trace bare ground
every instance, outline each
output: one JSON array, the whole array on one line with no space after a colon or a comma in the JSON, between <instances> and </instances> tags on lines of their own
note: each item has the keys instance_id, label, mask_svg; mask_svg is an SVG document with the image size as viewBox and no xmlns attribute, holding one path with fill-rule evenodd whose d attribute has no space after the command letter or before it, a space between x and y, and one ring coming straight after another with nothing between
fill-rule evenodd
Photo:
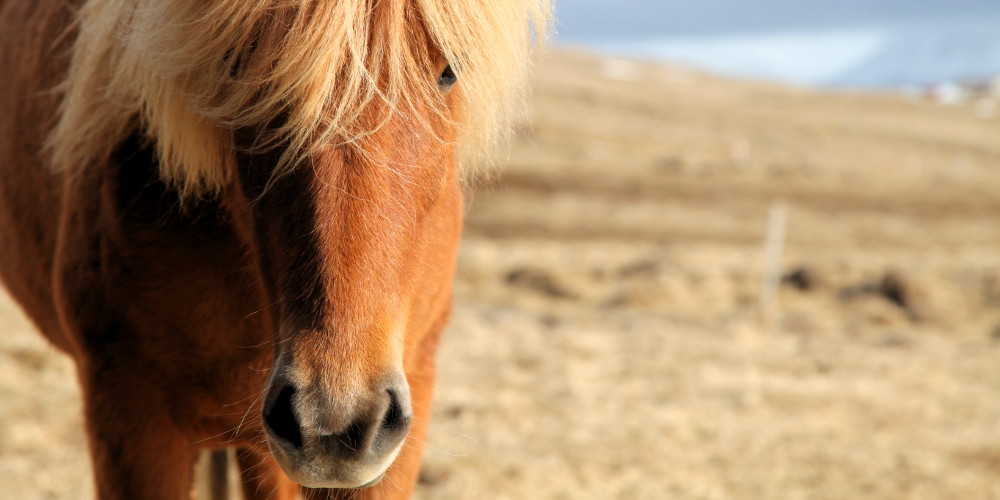
<instances>
[{"instance_id":1,"label":"bare ground","mask_svg":"<svg viewBox=\"0 0 1000 500\"><path fill-rule=\"evenodd\" d=\"M470 195L469 222L460 260L455 317L439 355L439 386L418 497L425 499L481 498L820 499L1000 499L1000 121L977 119L970 107L944 107L887 96L826 94L718 79L681 68L605 61L583 54L550 55L540 70L534 116L520 130L504 170ZM89 475L72 366L35 335L5 297L0 312L0 484L5 498L88 498ZM789 211L783 273L789 275L768 318L761 316L763 244L768 213L782 203Z\"/></svg>"}]
</instances>

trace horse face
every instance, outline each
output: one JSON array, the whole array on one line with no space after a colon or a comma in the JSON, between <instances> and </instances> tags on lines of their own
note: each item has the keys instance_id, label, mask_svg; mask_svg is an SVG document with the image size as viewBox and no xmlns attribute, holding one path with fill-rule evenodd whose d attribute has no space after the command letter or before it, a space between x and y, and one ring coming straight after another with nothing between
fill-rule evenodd
<instances>
[{"instance_id":1,"label":"horse face","mask_svg":"<svg viewBox=\"0 0 1000 500\"><path fill-rule=\"evenodd\" d=\"M383 114L378 130L350 145L332 145L290 173L276 177L262 174L262 157L240 159L241 182L250 200L255 239L254 252L275 310L275 359L263 403L263 423L271 451L291 479L310 487L359 487L379 480L402 448L413 414L409 383L429 384L435 339L447 316L461 220L461 189L454 149L455 128L430 108L409 113ZM444 94L441 105L453 98Z\"/></svg>"}]
</instances>

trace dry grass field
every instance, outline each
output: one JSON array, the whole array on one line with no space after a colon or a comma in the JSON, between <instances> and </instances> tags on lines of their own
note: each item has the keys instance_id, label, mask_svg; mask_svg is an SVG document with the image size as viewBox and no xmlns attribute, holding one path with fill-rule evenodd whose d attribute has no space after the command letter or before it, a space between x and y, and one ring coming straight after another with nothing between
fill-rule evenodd
<instances>
[{"instance_id":1,"label":"dry grass field","mask_svg":"<svg viewBox=\"0 0 1000 500\"><path fill-rule=\"evenodd\" d=\"M534 114L519 131L504 170L471 194L453 322L439 355L439 387L418 498L431 499L1000 499L1000 120L979 119L970 106L946 107L889 96L829 94L714 78L681 68L609 61L582 54L552 53L539 70ZM0 498L90 498L90 480L71 365L35 336L8 299L0 307ZM783 282L769 315L760 311L767 216L778 205L788 209Z\"/></svg>"}]
</instances>

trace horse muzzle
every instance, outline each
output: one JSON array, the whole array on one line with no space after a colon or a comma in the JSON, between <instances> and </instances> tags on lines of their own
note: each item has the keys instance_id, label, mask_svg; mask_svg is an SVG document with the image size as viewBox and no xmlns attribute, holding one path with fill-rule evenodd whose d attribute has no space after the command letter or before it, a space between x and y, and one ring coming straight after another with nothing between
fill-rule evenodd
<instances>
[{"instance_id":1,"label":"horse muzzle","mask_svg":"<svg viewBox=\"0 0 1000 500\"><path fill-rule=\"evenodd\" d=\"M412 412L408 386L402 373L395 373L384 382L347 391L323 390L323 384L298 385L286 377L279 376L270 382L262 416L269 446L278 463L290 478L306 487L321 488L355 488L371 486L379 481L399 453L410 426Z\"/></svg>"}]
</instances>

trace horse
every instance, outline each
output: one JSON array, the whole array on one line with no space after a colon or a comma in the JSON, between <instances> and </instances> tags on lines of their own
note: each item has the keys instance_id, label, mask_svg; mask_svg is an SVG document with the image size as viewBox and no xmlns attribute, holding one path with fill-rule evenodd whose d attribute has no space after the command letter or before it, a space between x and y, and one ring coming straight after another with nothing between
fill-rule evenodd
<instances>
[{"instance_id":1,"label":"horse","mask_svg":"<svg viewBox=\"0 0 1000 500\"><path fill-rule=\"evenodd\" d=\"M522 104L533 49L544 37L550 6L543 0L0 0L0 279L43 336L75 361L98 499L190 498L195 459L206 449L234 449L245 498L407 498L414 490L430 413L436 347L449 315L463 208L463 186L484 152L499 144Z\"/></svg>"}]
</instances>

